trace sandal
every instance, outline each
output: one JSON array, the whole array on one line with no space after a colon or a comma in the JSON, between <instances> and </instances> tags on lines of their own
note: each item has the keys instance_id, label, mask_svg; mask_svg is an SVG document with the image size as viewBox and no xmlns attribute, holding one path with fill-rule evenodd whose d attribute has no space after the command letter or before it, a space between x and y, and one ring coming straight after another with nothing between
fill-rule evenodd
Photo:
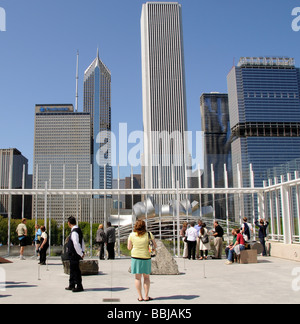
<instances>
[{"instance_id":1,"label":"sandal","mask_svg":"<svg viewBox=\"0 0 300 324\"><path fill-rule=\"evenodd\" d=\"M144 301L143 297L142 299L137 298L139 299L136 299L140 302Z\"/></svg>"},{"instance_id":2,"label":"sandal","mask_svg":"<svg viewBox=\"0 0 300 324\"><path fill-rule=\"evenodd\" d=\"M145 302L149 301L153 301L153 298L149 297L147 298L149 299L144 299L144 301L147 301Z\"/></svg>"}]
</instances>

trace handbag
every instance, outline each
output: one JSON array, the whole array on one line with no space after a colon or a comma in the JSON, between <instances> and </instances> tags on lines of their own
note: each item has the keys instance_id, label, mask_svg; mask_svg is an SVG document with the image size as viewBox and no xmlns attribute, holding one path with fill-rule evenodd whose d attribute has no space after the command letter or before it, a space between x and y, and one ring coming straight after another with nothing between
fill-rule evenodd
<instances>
[{"instance_id":1,"label":"handbag","mask_svg":"<svg viewBox=\"0 0 300 324\"><path fill-rule=\"evenodd\" d=\"M209 237L207 234L205 235L204 236L200 238L203 244L205 244L209 243Z\"/></svg>"},{"instance_id":2,"label":"handbag","mask_svg":"<svg viewBox=\"0 0 300 324\"><path fill-rule=\"evenodd\" d=\"M151 258L155 257L156 256L156 252L153 241L152 241L150 232L148 232L149 248L149 250Z\"/></svg>"}]
</instances>

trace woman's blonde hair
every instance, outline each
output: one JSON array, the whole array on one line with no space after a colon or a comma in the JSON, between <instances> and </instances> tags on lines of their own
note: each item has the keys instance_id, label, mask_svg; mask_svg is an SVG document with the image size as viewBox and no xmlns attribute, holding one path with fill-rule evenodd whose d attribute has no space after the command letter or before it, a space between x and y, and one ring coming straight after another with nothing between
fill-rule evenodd
<instances>
[{"instance_id":1,"label":"woman's blonde hair","mask_svg":"<svg viewBox=\"0 0 300 324\"><path fill-rule=\"evenodd\" d=\"M103 229L104 228L103 224L100 224L98 228L99 229Z\"/></svg>"}]
</instances>

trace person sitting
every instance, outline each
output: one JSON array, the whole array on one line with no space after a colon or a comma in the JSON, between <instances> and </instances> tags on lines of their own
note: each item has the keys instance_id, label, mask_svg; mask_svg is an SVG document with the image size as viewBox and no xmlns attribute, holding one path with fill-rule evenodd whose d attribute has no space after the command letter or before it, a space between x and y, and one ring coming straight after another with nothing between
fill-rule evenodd
<instances>
[{"instance_id":1,"label":"person sitting","mask_svg":"<svg viewBox=\"0 0 300 324\"><path fill-rule=\"evenodd\" d=\"M229 250L228 254L228 258L226 264L229 265L233 263L234 262L230 260L233 260L233 253L236 253L236 255L240 255L240 252L243 250L245 250L245 241L242 234L240 233L240 229L236 229L236 230L237 235L236 242Z\"/></svg>"},{"instance_id":2,"label":"person sitting","mask_svg":"<svg viewBox=\"0 0 300 324\"><path fill-rule=\"evenodd\" d=\"M236 229L233 229L232 232L233 238L233 242L226 247L225 249L226 259L228 259L229 251L234 245L236 242L237 236ZM229 260L233 262L233 257L232 260Z\"/></svg>"}]
</instances>

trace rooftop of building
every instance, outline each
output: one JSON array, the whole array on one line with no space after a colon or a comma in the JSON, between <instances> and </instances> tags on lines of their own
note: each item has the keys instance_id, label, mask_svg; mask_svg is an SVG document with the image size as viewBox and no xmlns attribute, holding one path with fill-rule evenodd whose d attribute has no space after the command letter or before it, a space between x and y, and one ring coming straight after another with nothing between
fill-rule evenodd
<instances>
[{"instance_id":1,"label":"rooftop of building","mask_svg":"<svg viewBox=\"0 0 300 324\"><path fill-rule=\"evenodd\" d=\"M279 67L294 68L295 66L295 60L294 58L284 57L241 57L239 61L237 66L240 67L250 67L248 66L255 67L261 67L259 66L268 67Z\"/></svg>"}]
</instances>

